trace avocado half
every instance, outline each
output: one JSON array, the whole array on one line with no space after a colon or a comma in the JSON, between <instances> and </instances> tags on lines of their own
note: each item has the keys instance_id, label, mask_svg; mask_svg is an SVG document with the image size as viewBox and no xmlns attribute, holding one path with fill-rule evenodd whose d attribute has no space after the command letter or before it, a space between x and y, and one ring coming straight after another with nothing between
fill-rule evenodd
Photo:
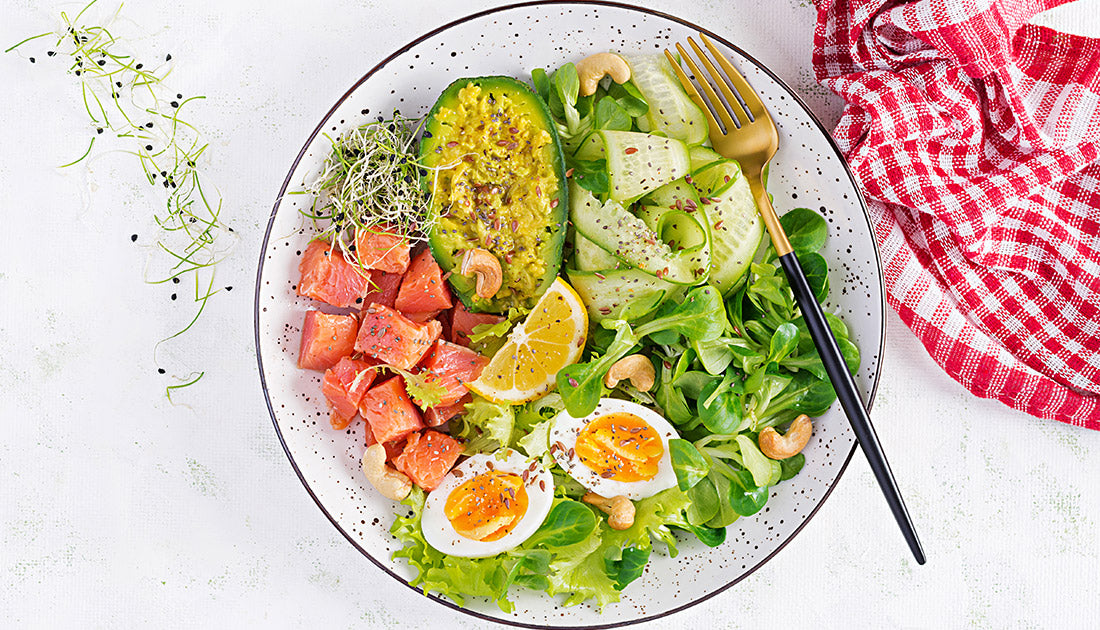
<instances>
[{"instance_id":1,"label":"avocado half","mask_svg":"<svg viewBox=\"0 0 1100 630\"><path fill-rule=\"evenodd\" d=\"M430 194L429 215L432 225L428 246L460 299L470 311L503 313L510 307L530 308L554 280L560 270L568 213L568 189L560 140L548 108L527 85L511 77L493 76L459 79L446 88L428 115L420 148L420 163L426 167L423 184ZM488 249L501 263L503 276L502 288L491 300L476 297L474 279L457 274L463 251L474 248Z\"/></svg>"}]
</instances>

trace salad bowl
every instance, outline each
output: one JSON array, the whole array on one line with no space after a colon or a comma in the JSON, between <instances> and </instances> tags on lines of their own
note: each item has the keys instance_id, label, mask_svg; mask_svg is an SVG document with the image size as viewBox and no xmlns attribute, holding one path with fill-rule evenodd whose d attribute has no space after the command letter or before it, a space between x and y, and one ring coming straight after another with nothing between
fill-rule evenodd
<instances>
[{"instance_id":1,"label":"salad bowl","mask_svg":"<svg viewBox=\"0 0 1100 630\"><path fill-rule=\"evenodd\" d=\"M443 88L459 77L505 75L528 81L533 68L554 68L598 51L659 53L670 43L704 31L744 71L773 114L780 136L780 151L772 162L769 189L780 212L804 205L820 212L828 221L829 235L822 253L830 265L833 290L824 308L844 318L863 357L855 379L868 407L874 399L884 338L885 306L879 259L865 207L842 157L824 129L797 96L770 71L723 37L677 18L641 8L606 2L538 2L512 5L468 16L416 38L374 66L325 114L292 165L272 211L261 252L255 294L256 349L261 382L275 430L299 479L322 511L347 540L382 571L405 584L414 572L401 560L390 557L401 545L388 531L397 511L405 510L377 494L359 470L365 439L361 422L343 431L332 431L319 393L320 373L300 370L296 364L301 322L310 300L297 296L298 261L316 230L303 213L311 208L312 197L297 193L320 172L334 136L398 109L406 116L425 116ZM489 601L468 600L461 608L448 599L430 596L432 600L474 616L523 627L614 627L668 615L705 600L737 584L781 550L811 519L835 486L855 450L855 438L842 412L835 406L815 422L815 434L805 450L806 465L796 477L774 488L765 508L757 515L740 519L728 528L726 543L713 549L685 537L675 558L655 554L644 574L622 592L622 600L603 609L585 604L568 607L540 592L516 590L514 611L505 614Z\"/></svg>"}]
</instances>

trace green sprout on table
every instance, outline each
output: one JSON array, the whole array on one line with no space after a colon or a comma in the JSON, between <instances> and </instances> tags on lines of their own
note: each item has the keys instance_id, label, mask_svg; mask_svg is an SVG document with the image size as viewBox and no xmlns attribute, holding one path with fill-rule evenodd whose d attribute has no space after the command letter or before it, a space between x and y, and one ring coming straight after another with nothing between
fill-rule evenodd
<instances>
[{"instance_id":1,"label":"green sprout on table","mask_svg":"<svg viewBox=\"0 0 1100 630\"><path fill-rule=\"evenodd\" d=\"M219 193L200 179L199 162L209 145L202 140L198 130L180 116L186 106L205 97L170 93L164 81L171 71L171 54L166 55L163 62L149 64L118 50L124 46L106 26L86 23L85 15L97 0L92 0L72 18L62 11L59 29L29 37L3 51L23 50L32 42L51 41L45 57L68 62L67 72L79 80L82 103L92 130L87 148L81 156L59 167L68 168L88 161L99 139L109 135L128 144L124 152L136 156L149 185L165 190L164 207L153 215L160 232L152 246L161 253L167 267L161 271L145 270L145 281L151 284L179 283L190 276L194 281L196 311L187 324L155 345L154 358L161 344L190 331L203 312L209 299L221 290L214 287L214 270L236 240L233 230L220 220L222 201ZM165 390L170 401L173 392L198 382L205 372L193 372ZM122 4L106 22L110 25L118 18ZM135 242L139 239L135 233L130 239ZM227 238L233 242L223 246Z\"/></svg>"}]
</instances>

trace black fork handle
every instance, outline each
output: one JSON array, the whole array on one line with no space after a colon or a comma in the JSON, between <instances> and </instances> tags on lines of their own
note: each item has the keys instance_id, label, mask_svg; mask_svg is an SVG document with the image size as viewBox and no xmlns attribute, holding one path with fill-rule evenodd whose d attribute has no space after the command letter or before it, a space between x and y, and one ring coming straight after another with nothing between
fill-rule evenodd
<instances>
[{"instance_id":1,"label":"black fork handle","mask_svg":"<svg viewBox=\"0 0 1100 630\"><path fill-rule=\"evenodd\" d=\"M800 263L793 251L779 257L780 261L827 373L836 392L837 396L905 540L919 565L925 564L926 557L881 445L830 327L818 302L809 285Z\"/></svg>"}]
</instances>

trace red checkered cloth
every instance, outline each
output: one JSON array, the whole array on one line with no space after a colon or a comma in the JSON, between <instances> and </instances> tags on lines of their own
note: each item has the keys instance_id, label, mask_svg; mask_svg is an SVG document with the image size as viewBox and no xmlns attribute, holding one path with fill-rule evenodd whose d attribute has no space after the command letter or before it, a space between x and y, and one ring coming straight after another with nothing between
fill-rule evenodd
<instances>
[{"instance_id":1,"label":"red checkered cloth","mask_svg":"<svg viewBox=\"0 0 1100 630\"><path fill-rule=\"evenodd\" d=\"M818 80L848 102L834 134L865 193L883 258L888 301L942 367L970 391L1040 417L1100 430L1100 137L1100 40L1061 33L1026 22L1038 13L1067 0L819 0L813 62Z\"/></svg>"}]
</instances>

